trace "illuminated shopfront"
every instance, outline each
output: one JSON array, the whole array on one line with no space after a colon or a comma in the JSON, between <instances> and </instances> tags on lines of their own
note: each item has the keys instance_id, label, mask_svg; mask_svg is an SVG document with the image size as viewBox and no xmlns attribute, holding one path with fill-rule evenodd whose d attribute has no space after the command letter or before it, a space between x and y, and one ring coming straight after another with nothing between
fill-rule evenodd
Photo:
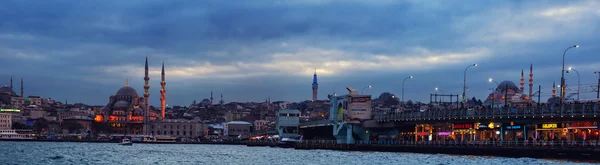
<instances>
[{"instance_id":1,"label":"illuminated shopfront","mask_svg":"<svg viewBox=\"0 0 600 165\"><path fill-rule=\"evenodd\" d=\"M502 125L503 124L490 122L491 123L476 123L476 139L479 140L501 140L500 132L502 131L501 127Z\"/></svg>"},{"instance_id":2,"label":"illuminated shopfront","mask_svg":"<svg viewBox=\"0 0 600 165\"><path fill-rule=\"evenodd\" d=\"M565 123L545 123L541 124L537 124L536 127L536 139L549 141L547 140L566 140L566 132L567 132Z\"/></svg>"},{"instance_id":3,"label":"illuminated shopfront","mask_svg":"<svg viewBox=\"0 0 600 165\"><path fill-rule=\"evenodd\" d=\"M475 132L474 128L474 124L470 123L465 123L467 124L453 124L453 129L451 133L451 137L455 140L460 141L470 141L474 139Z\"/></svg>"},{"instance_id":4,"label":"illuminated shopfront","mask_svg":"<svg viewBox=\"0 0 600 165\"><path fill-rule=\"evenodd\" d=\"M416 125L415 129L416 137L415 135L416 141L429 141L433 140L433 128L432 126L427 124L428 125L421 124L420 125Z\"/></svg>"},{"instance_id":5,"label":"illuminated shopfront","mask_svg":"<svg viewBox=\"0 0 600 165\"><path fill-rule=\"evenodd\" d=\"M503 139L505 141L510 141L521 140L525 139L526 134L525 133L525 129L526 129L525 125L517 124L513 123L515 122L510 122L509 125L505 125L503 128L504 133L503 136L504 136Z\"/></svg>"},{"instance_id":6,"label":"illuminated shopfront","mask_svg":"<svg viewBox=\"0 0 600 165\"><path fill-rule=\"evenodd\" d=\"M598 123L596 122L586 121L588 122L572 122L566 123L566 128L567 132L565 133L568 141L573 141L573 140L577 141L588 140L599 140L598 131Z\"/></svg>"}]
</instances>

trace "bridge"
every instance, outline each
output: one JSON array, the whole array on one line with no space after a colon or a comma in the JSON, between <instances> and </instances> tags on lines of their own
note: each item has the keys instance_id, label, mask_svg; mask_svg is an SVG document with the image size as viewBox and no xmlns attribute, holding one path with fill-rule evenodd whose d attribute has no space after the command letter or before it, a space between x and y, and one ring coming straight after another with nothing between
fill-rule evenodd
<instances>
[{"instance_id":1,"label":"bridge","mask_svg":"<svg viewBox=\"0 0 600 165\"><path fill-rule=\"evenodd\" d=\"M534 106L515 108L490 108L468 109L459 109L429 110L425 111L417 110L411 110L399 112L383 112L373 115L373 119L379 122L402 121L450 121L468 119L524 119L528 118L532 119L536 118L540 119L565 118L569 119L580 118L588 118L595 117L599 114L600 104L594 103L582 103L578 104L573 104L563 105L563 108L557 105L553 106Z\"/></svg>"},{"instance_id":2,"label":"bridge","mask_svg":"<svg viewBox=\"0 0 600 165\"><path fill-rule=\"evenodd\" d=\"M477 132L486 130L499 132L512 131L519 131L519 138L524 139L533 137L538 138L539 130L555 130L572 139L576 136L581 136L591 138L600 139L598 135L598 122L596 118L600 112L600 106L599 102L567 103L562 106L556 105L528 105L515 107L495 108L484 107L474 108L450 108L422 110L416 107L410 108L400 111L377 112L362 120L352 120L353 116L347 114L353 113L352 107L348 107L351 98L362 96L350 94L342 96L331 97L330 120L304 122L300 124L300 129L304 129L303 134L315 134L317 129L322 134L334 135L337 144L351 144L361 141L371 140L372 136L382 136L395 137L402 132L411 134L411 139L425 141L422 136L430 136L428 141L435 140L431 137L434 133L436 138L440 136L453 136L455 129L461 129L452 124L470 124L469 134L480 134ZM438 127L444 125L451 128L443 132L428 130L424 129ZM571 133L585 128L590 135L580 135ZM551 128L542 128L544 123L552 123L558 126ZM470 140L483 138L483 136L494 137L494 135L483 135L479 137L472 135ZM496 133L499 140L504 140L504 134ZM486 125L496 123L494 127L486 128ZM516 130L517 126L521 130ZM422 135L414 135L418 133Z\"/></svg>"}]
</instances>

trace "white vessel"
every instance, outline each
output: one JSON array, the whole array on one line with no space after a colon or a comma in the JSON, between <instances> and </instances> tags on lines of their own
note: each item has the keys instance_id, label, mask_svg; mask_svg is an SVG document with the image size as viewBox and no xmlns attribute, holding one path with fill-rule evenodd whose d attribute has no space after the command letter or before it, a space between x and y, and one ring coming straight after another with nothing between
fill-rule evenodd
<instances>
[{"instance_id":1,"label":"white vessel","mask_svg":"<svg viewBox=\"0 0 600 165\"><path fill-rule=\"evenodd\" d=\"M0 130L0 139L35 139L29 134L19 134L14 130Z\"/></svg>"},{"instance_id":2,"label":"white vessel","mask_svg":"<svg viewBox=\"0 0 600 165\"><path fill-rule=\"evenodd\" d=\"M133 144L129 139L125 138L123 139L122 140L119 144L120 145L132 145Z\"/></svg>"}]
</instances>

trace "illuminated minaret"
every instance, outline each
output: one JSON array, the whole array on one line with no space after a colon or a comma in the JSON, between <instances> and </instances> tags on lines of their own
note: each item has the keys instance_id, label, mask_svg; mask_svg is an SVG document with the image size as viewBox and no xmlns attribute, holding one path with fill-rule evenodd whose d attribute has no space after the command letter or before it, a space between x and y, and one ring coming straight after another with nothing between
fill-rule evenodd
<instances>
[{"instance_id":1,"label":"illuminated minaret","mask_svg":"<svg viewBox=\"0 0 600 165\"><path fill-rule=\"evenodd\" d=\"M165 94L166 94L165 86L166 84L165 79L165 75L164 62L162 63L161 80L161 91L160 89L161 96L160 101L161 99L161 116L164 121L165 118L165 106L166 98Z\"/></svg>"},{"instance_id":2,"label":"illuminated minaret","mask_svg":"<svg viewBox=\"0 0 600 165\"><path fill-rule=\"evenodd\" d=\"M520 92L524 92L524 79L525 81L524 76L524 72L522 68L522 70L520 82Z\"/></svg>"},{"instance_id":3,"label":"illuminated minaret","mask_svg":"<svg viewBox=\"0 0 600 165\"><path fill-rule=\"evenodd\" d=\"M552 97L556 97L556 87L555 82L553 82L552 91Z\"/></svg>"},{"instance_id":4,"label":"illuminated minaret","mask_svg":"<svg viewBox=\"0 0 600 165\"><path fill-rule=\"evenodd\" d=\"M149 115L150 111L148 110L150 109L149 104L149 87L150 89L149 83L150 77L149 79L149 74L148 59L146 55L145 64L145 73L144 82L145 80L144 89L144 104L146 109L144 111L144 118L143 123L144 121L143 130L143 134L147 135L149 131L148 131Z\"/></svg>"},{"instance_id":5,"label":"illuminated minaret","mask_svg":"<svg viewBox=\"0 0 600 165\"><path fill-rule=\"evenodd\" d=\"M529 98L531 99L533 96L532 97L533 93L532 94L533 87L533 77L532 64L530 64L530 68L529 81Z\"/></svg>"},{"instance_id":6,"label":"illuminated minaret","mask_svg":"<svg viewBox=\"0 0 600 165\"><path fill-rule=\"evenodd\" d=\"M318 85L317 78L316 67L315 70L313 77L312 90L313 91L312 93L313 97L312 95L312 101L316 101L317 100L318 90Z\"/></svg>"}]
</instances>

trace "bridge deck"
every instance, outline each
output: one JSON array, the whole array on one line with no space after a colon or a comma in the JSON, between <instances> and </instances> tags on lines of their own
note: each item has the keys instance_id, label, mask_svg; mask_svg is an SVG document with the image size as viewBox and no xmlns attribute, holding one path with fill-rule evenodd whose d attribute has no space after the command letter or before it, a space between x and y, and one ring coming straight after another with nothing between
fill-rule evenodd
<instances>
[{"instance_id":1,"label":"bridge deck","mask_svg":"<svg viewBox=\"0 0 600 165\"><path fill-rule=\"evenodd\" d=\"M596 117L599 113L600 104L570 104L564 106L562 109L558 106L547 107L543 106L539 107L505 108L499 108L489 109L485 108L477 109L455 109L433 110L422 111L416 110L411 110L400 112L383 112L374 114L373 119L379 122L394 121L407 121L430 120L445 120L485 118L561 118L588 117Z\"/></svg>"}]
</instances>

